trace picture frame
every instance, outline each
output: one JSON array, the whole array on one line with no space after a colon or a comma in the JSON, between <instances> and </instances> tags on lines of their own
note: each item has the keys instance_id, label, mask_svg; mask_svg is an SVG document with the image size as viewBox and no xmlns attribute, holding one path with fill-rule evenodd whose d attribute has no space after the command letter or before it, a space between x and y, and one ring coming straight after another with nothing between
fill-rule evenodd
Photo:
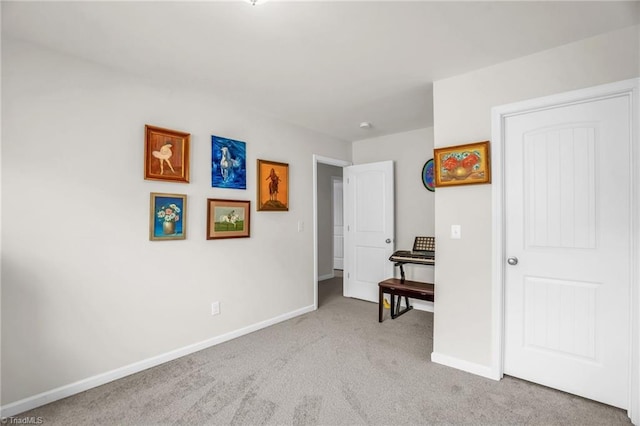
<instances>
[{"instance_id":1,"label":"picture frame","mask_svg":"<svg viewBox=\"0 0 640 426\"><path fill-rule=\"evenodd\" d=\"M468 144L439 148L434 149L435 175L435 187L441 187L475 184L491 183L490 156L490 145L489 141L483 141Z\"/></svg>"},{"instance_id":2,"label":"picture frame","mask_svg":"<svg viewBox=\"0 0 640 426\"><path fill-rule=\"evenodd\" d=\"M286 163L257 159L257 191L258 211L289 211L289 165Z\"/></svg>"},{"instance_id":3,"label":"picture frame","mask_svg":"<svg viewBox=\"0 0 640 426\"><path fill-rule=\"evenodd\" d=\"M431 192L435 192L435 177L434 162L433 158L427 161L424 165L422 171L422 182L426 189Z\"/></svg>"},{"instance_id":4,"label":"picture frame","mask_svg":"<svg viewBox=\"0 0 640 426\"><path fill-rule=\"evenodd\" d=\"M149 125L147 124L145 128L144 171L144 179L175 182L182 183L189 183L190 165L190 134L185 132L177 131Z\"/></svg>"},{"instance_id":5,"label":"picture frame","mask_svg":"<svg viewBox=\"0 0 640 426\"><path fill-rule=\"evenodd\" d=\"M250 201L246 200L207 199L207 240L229 238L237 238L250 237Z\"/></svg>"},{"instance_id":6,"label":"picture frame","mask_svg":"<svg viewBox=\"0 0 640 426\"><path fill-rule=\"evenodd\" d=\"M211 135L211 186L217 188L239 189L246 190L246 143L241 141Z\"/></svg>"},{"instance_id":7,"label":"picture frame","mask_svg":"<svg viewBox=\"0 0 640 426\"><path fill-rule=\"evenodd\" d=\"M150 194L150 220L149 237L150 241L182 240L186 239L186 225L187 195L181 194L153 193Z\"/></svg>"}]
</instances>

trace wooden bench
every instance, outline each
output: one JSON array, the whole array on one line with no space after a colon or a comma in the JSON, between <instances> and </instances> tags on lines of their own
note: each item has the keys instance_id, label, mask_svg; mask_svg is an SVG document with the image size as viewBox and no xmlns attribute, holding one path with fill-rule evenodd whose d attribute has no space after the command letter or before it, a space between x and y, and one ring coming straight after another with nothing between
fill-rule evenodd
<instances>
[{"instance_id":1,"label":"wooden bench","mask_svg":"<svg viewBox=\"0 0 640 426\"><path fill-rule=\"evenodd\" d=\"M409 303L408 297L433 302L435 293L434 284L429 283L405 280L394 278L390 278L379 283L379 322L383 322L383 305L385 293L390 295L390 309L392 320L414 308ZM400 298L395 305L395 296L405 297L406 306L404 310L400 310Z\"/></svg>"}]
</instances>

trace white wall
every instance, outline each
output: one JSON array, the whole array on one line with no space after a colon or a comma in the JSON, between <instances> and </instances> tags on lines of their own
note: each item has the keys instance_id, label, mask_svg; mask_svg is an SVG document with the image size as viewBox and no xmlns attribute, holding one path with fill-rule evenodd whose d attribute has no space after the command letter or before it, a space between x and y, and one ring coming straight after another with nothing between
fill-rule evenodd
<instances>
[{"instance_id":1,"label":"white wall","mask_svg":"<svg viewBox=\"0 0 640 426\"><path fill-rule=\"evenodd\" d=\"M318 274L319 278L328 277L333 276L333 234L334 230L333 225L333 184L332 177L342 177L342 168L340 167L319 163L317 166L317 180L318 214L317 218L318 224Z\"/></svg>"},{"instance_id":2,"label":"white wall","mask_svg":"<svg viewBox=\"0 0 640 426\"><path fill-rule=\"evenodd\" d=\"M434 236L434 207L435 193L427 190L422 183L422 169L427 160L433 157L433 128L425 128L412 131L358 141L352 144L353 150L352 155L354 164L361 164L389 160L394 160L395 176L395 203L396 207L395 216L396 220L395 241L396 249L412 249L415 236ZM433 282L433 268L429 266L405 265L406 279Z\"/></svg>"},{"instance_id":3,"label":"white wall","mask_svg":"<svg viewBox=\"0 0 640 426\"><path fill-rule=\"evenodd\" d=\"M350 161L351 145L252 113L248 108L234 108L205 93L160 86L89 63L5 38L2 42L2 214L2 405L8 404L189 345L303 309L314 307L313 256L313 203L312 154ZM191 132L191 184L182 184L143 180L144 124ZM214 134L247 142L247 190L213 189L210 183L210 136ZM187 193L187 239L183 241L149 241L149 192ZM251 201L251 238L206 241L206 198L242 199ZM290 208L288 212L256 212L255 164L257 158L290 163ZM221 316L210 316L211 301L221 302ZM306 224L303 233L297 230L298 220Z\"/></svg>"},{"instance_id":4,"label":"white wall","mask_svg":"<svg viewBox=\"0 0 640 426\"><path fill-rule=\"evenodd\" d=\"M638 27L634 26L459 76L438 81L434 85L435 148L491 139L491 108L495 106L639 76ZM444 360L456 366L481 373L489 367L492 359L491 346L492 341L491 322L493 310L491 290L492 266L491 260L492 224L491 184L436 189L435 227L438 244L438 260L436 266L437 294L435 309L434 340L435 359ZM462 240L449 240L450 227L454 224L462 225Z\"/></svg>"}]
</instances>

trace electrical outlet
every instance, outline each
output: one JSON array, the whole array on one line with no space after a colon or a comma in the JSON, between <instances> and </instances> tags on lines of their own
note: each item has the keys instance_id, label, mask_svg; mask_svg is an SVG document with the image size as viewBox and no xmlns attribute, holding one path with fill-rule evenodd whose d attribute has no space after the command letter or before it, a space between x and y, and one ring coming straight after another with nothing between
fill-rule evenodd
<instances>
[{"instance_id":1,"label":"electrical outlet","mask_svg":"<svg viewBox=\"0 0 640 426\"><path fill-rule=\"evenodd\" d=\"M219 315L220 313L220 302L216 301L211 303L211 315Z\"/></svg>"},{"instance_id":2,"label":"electrical outlet","mask_svg":"<svg viewBox=\"0 0 640 426\"><path fill-rule=\"evenodd\" d=\"M302 221L298 221L298 232L303 232L304 230L304 222Z\"/></svg>"}]
</instances>

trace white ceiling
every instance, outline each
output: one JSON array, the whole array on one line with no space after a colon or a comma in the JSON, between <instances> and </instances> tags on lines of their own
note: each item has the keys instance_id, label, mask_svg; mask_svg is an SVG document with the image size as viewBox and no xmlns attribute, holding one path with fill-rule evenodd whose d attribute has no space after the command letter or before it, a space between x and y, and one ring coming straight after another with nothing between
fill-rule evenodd
<instances>
[{"instance_id":1,"label":"white ceiling","mask_svg":"<svg viewBox=\"0 0 640 426\"><path fill-rule=\"evenodd\" d=\"M346 141L351 141L431 126L433 121L431 82L634 24L639 20L639 2L546 2L318 1L271 1L259 6L252 6L242 0L228 1L172 2L2 2L2 36L33 42L169 85L195 87L225 100ZM368 131L358 128L361 121L370 121L374 127Z\"/></svg>"}]
</instances>

